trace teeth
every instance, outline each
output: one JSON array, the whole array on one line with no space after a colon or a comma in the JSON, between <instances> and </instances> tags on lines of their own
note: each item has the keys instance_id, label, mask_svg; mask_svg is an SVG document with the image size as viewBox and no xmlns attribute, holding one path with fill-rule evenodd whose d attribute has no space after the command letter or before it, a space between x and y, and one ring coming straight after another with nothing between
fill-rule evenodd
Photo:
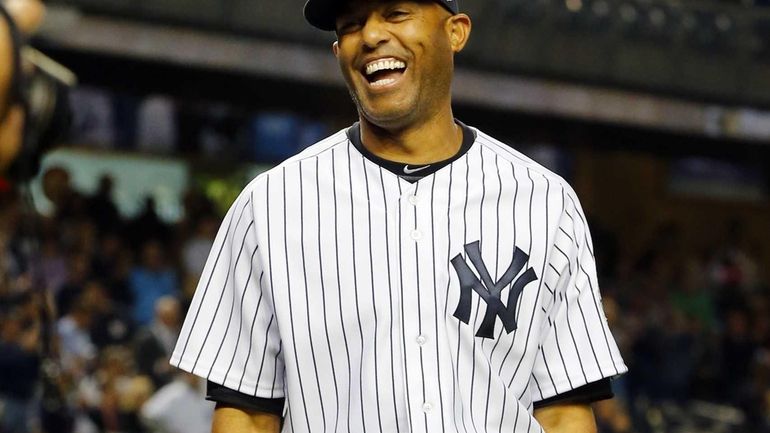
<instances>
[{"instance_id":1,"label":"teeth","mask_svg":"<svg viewBox=\"0 0 770 433\"><path fill-rule=\"evenodd\" d=\"M370 84L373 87L380 87L388 85L396 81L397 80L390 78L379 80Z\"/></svg>"},{"instance_id":2,"label":"teeth","mask_svg":"<svg viewBox=\"0 0 770 433\"><path fill-rule=\"evenodd\" d=\"M382 70L391 70L402 69L406 68L406 64L401 61L390 59L391 60L386 59L382 60L379 60L366 65L366 74L370 75Z\"/></svg>"}]
</instances>

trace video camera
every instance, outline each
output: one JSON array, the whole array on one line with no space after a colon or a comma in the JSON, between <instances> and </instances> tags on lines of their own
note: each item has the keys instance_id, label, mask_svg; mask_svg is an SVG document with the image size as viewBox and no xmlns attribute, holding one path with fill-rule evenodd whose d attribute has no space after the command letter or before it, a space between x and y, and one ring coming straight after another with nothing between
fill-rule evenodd
<instances>
[{"instance_id":1,"label":"video camera","mask_svg":"<svg viewBox=\"0 0 770 433\"><path fill-rule=\"evenodd\" d=\"M4 7L0 4L0 14L8 23L12 44L13 60L10 90L10 105L20 104L24 111L25 117L22 146L19 155L9 169L8 175L10 179L19 182L24 182L35 176L39 170L41 155L60 139L64 138L71 124L71 109L68 97L69 89L76 84L76 77L72 72L29 45ZM7 113L0 113L1 117Z\"/></svg>"}]
</instances>

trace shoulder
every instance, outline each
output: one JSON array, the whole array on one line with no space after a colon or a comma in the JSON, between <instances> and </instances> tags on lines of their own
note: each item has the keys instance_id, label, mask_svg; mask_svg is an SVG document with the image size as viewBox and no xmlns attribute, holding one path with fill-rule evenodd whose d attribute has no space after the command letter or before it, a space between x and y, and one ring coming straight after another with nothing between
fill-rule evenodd
<instances>
[{"instance_id":1,"label":"shoulder","mask_svg":"<svg viewBox=\"0 0 770 433\"><path fill-rule=\"evenodd\" d=\"M566 196L576 199L576 194L568 182L562 177L532 159L512 146L493 137L476 128L471 128L476 134L476 144L482 153L489 152L493 154L510 166L517 172L526 172L531 177L537 177L546 181L551 187L563 190Z\"/></svg>"},{"instance_id":2,"label":"shoulder","mask_svg":"<svg viewBox=\"0 0 770 433\"><path fill-rule=\"evenodd\" d=\"M332 135L306 148L299 153L284 161L272 168L256 176L244 189L241 195L255 195L265 189L267 183L274 177L281 174L285 169L293 167L303 161L320 157L331 152L336 148L342 148L349 145L347 133L348 128L345 128Z\"/></svg>"}]
</instances>

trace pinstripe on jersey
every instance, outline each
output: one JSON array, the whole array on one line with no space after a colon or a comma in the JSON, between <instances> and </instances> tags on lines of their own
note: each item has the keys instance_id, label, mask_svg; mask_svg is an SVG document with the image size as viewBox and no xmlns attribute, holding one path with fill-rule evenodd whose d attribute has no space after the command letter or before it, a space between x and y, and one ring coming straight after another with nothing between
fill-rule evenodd
<instances>
[{"instance_id":1,"label":"pinstripe on jersey","mask_svg":"<svg viewBox=\"0 0 770 433\"><path fill-rule=\"evenodd\" d=\"M241 392L263 398L286 397L284 432L541 432L532 415L533 403L597 380L627 371L605 321L598 289L591 241L583 212L572 189L561 178L478 130L475 143L462 158L415 183L409 183L365 158L341 131L253 180L230 209L219 232L171 360L173 365ZM527 258L518 275L498 294L502 305L510 308L495 316L492 338L476 337L489 307L475 290L471 295L467 324L455 316L461 297L460 273L450 263L454 257L465 262L486 290L498 281L516 259ZM507 305L510 290L528 269L536 279L526 281L515 305ZM489 279L468 252L476 241ZM515 311L515 330L506 329L500 318Z\"/></svg>"}]
</instances>

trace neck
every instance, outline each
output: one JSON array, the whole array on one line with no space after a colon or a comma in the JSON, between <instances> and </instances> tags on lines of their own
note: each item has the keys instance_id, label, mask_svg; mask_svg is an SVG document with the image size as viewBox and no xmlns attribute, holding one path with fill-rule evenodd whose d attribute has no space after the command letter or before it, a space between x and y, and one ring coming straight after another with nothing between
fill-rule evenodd
<instances>
[{"instance_id":1,"label":"neck","mask_svg":"<svg viewBox=\"0 0 770 433\"><path fill-rule=\"evenodd\" d=\"M450 106L446 109L426 121L399 128L391 128L378 126L361 116L361 141L365 148L373 154L386 160L410 164L428 164L448 159L455 155L459 150L462 144L462 129L455 123Z\"/></svg>"}]
</instances>

